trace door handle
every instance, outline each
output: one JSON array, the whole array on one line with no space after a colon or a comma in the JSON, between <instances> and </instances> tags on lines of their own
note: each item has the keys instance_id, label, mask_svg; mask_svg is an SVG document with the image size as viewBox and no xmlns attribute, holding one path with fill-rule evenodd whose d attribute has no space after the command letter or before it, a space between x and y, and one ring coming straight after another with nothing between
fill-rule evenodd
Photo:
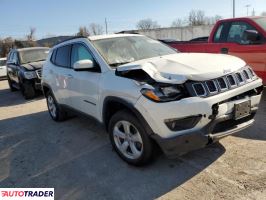
<instances>
[{"instance_id":1,"label":"door handle","mask_svg":"<svg viewBox=\"0 0 266 200\"><path fill-rule=\"evenodd\" d=\"M229 50L228 48L221 48L221 53L224 54L228 54Z\"/></svg>"}]
</instances>

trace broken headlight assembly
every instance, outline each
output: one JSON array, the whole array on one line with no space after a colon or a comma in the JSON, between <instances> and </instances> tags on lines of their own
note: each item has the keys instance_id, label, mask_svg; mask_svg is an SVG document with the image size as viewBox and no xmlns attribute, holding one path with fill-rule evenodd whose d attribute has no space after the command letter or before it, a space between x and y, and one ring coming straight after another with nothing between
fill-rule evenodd
<instances>
[{"instance_id":1,"label":"broken headlight assembly","mask_svg":"<svg viewBox=\"0 0 266 200\"><path fill-rule=\"evenodd\" d=\"M155 85L153 89L147 88L143 88L141 91L142 95L151 100L155 102L167 102L172 101L179 100L185 97L186 97L186 93L184 90L183 86L175 85Z\"/></svg>"}]
</instances>

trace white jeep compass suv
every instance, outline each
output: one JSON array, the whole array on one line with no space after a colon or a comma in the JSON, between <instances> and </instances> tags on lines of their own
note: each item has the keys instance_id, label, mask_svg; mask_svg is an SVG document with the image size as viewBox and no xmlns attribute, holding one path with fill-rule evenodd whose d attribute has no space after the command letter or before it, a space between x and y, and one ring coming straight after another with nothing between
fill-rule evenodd
<instances>
[{"instance_id":1,"label":"white jeep compass suv","mask_svg":"<svg viewBox=\"0 0 266 200\"><path fill-rule=\"evenodd\" d=\"M85 38L74 38L56 45L51 49L43 68L42 87L47 100L48 109L51 116L56 122L67 118L69 111L77 111L93 117L101 123L105 125L109 133L112 145L121 158L132 165L141 165L151 160L155 142L167 156L174 157L205 146L214 142L221 138L246 128L253 124L255 115L260 101L263 88L262 81L243 60L229 55L185 53L179 53L159 42L141 35L123 34L95 36Z\"/></svg>"}]
</instances>

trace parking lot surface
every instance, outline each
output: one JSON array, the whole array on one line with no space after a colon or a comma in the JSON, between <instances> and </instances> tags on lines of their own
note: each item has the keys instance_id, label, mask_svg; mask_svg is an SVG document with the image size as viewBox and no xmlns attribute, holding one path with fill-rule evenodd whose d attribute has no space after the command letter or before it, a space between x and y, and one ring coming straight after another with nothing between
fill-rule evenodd
<instances>
[{"instance_id":1,"label":"parking lot surface","mask_svg":"<svg viewBox=\"0 0 266 200\"><path fill-rule=\"evenodd\" d=\"M10 92L6 81L0 81L0 187L54 187L56 199L153 199L157 198L162 199L266 199L266 94L262 99L255 125L235 135L225 138L218 143L203 149L195 151L173 160L166 159L161 153L151 165L139 168L130 166L121 160L112 149L108 136L103 128L94 121L83 117L76 117L60 123L53 122L47 111L45 99L41 96L26 102L19 92Z\"/></svg>"}]
</instances>

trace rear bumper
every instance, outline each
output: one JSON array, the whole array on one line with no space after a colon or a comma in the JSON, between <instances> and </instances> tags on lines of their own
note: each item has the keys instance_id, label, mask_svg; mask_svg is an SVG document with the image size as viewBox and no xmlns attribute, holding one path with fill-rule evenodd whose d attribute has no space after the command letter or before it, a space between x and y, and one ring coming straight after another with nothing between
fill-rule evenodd
<instances>
[{"instance_id":1,"label":"rear bumper","mask_svg":"<svg viewBox=\"0 0 266 200\"><path fill-rule=\"evenodd\" d=\"M254 123L254 118L257 108L253 108L251 115L244 118L238 121L234 121L231 115L225 115L221 117L217 118L211 122L205 127L197 131L194 131L184 134L169 138L163 138L156 134L151 136L158 144L166 155L170 158L174 158L178 156L182 155L188 152L202 148L208 145L218 141L222 138L240 131L250 126ZM222 123L226 123L226 126L221 125Z\"/></svg>"}]
</instances>

